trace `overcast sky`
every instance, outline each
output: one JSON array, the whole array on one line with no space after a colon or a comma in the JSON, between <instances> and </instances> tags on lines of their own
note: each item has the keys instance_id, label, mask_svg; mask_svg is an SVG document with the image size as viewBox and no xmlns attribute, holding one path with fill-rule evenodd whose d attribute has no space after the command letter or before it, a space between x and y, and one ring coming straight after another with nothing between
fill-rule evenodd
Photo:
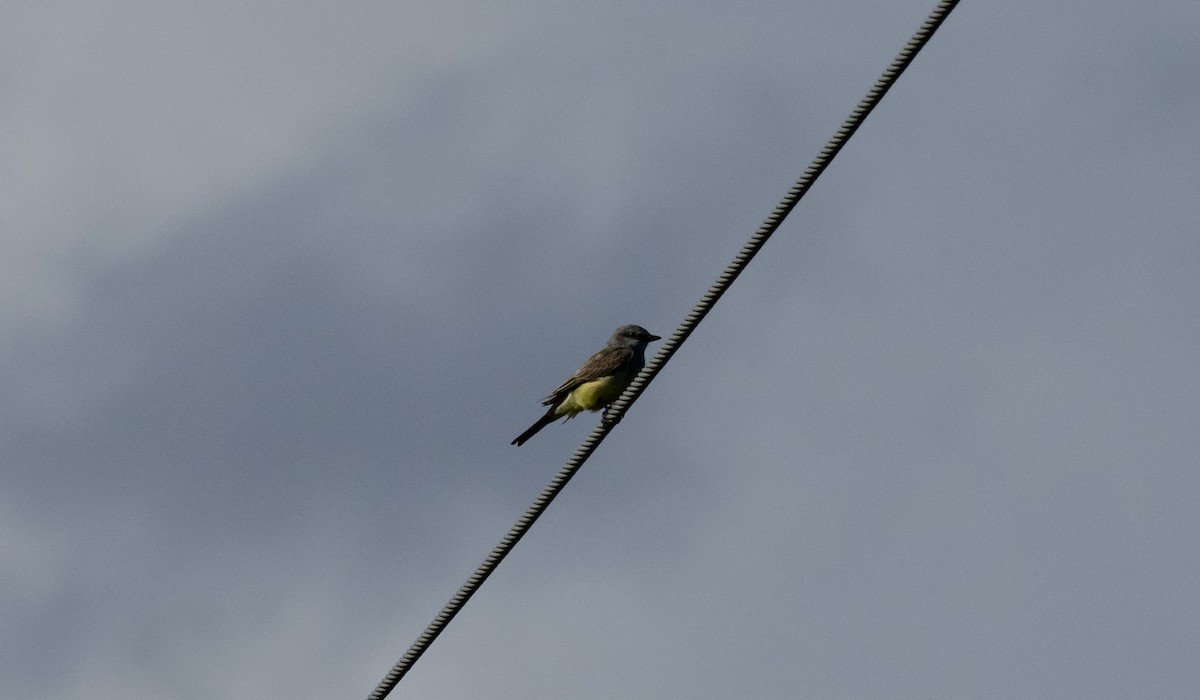
<instances>
[{"instance_id":1,"label":"overcast sky","mask_svg":"<svg viewBox=\"0 0 1200 700\"><path fill-rule=\"evenodd\" d=\"M933 0L724 3L415 1L354 3L13 2L6 6L0 41L0 697L64 700L365 697L589 432L595 415L548 428L519 450L508 443L542 413L538 402L625 322L668 336L934 6ZM778 233L532 531L394 692L393 698L1180 698L1200 696L1200 12L1197 2L1018 2L963 2Z\"/></svg>"}]
</instances>

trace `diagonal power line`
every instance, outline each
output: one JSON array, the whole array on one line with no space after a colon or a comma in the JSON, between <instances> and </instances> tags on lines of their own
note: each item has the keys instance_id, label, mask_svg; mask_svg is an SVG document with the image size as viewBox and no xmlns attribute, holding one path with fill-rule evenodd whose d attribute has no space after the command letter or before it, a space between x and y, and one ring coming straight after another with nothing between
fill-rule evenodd
<instances>
[{"instance_id":1,"label":"diagonal power line","mask_svg":"<svg viewBox=\"0 0 1200 700\"><path fill-rule=\"evenodd\" d=\"M866 94L775 208L720 275L644 369L606 413L606 418L596 427L517 521L369 695L369 700L381 700L388 695L541 515L626 412L733 283L861 125L958 3L958 0L942 0Z\"/></svg>"}]
</instances>

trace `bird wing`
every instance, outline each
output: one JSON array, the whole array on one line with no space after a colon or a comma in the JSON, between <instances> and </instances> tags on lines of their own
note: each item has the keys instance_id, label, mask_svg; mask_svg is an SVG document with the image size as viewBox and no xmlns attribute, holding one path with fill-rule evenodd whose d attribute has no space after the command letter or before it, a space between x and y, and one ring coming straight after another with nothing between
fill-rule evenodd
<instances>
[{"instance_id":1,"label":"bird wing","mask_svg":"<svg viewBox=\"0 0 1200 700\"><path fill-rule=\"evenodd\" d=\"M556 405L575 389L585 383L613 375L626 363L632 359L634 353L632 349L627 347L606 347L592 356L567 380L543 401L543 405Z\"/></svg>"}]
</instances>

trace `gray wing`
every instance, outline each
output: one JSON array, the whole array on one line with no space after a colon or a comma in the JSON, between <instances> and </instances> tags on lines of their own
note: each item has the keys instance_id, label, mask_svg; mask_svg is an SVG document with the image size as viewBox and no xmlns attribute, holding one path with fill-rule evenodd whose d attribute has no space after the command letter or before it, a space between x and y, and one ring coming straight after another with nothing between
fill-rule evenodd
<instances>
[{"instance_id":1,"label":"gray wing","mask_svg":"<svg viewBox=\"0 0 1200 700\"><path fill-rule=\"evenodd\" d=\"M557 405L573 390L585 383L616 374L620 368L633 358L633 349L626 347L606 347L589 358L580 369L576 372L543 401L543 405Z\"/></svg>"}]
</instances>

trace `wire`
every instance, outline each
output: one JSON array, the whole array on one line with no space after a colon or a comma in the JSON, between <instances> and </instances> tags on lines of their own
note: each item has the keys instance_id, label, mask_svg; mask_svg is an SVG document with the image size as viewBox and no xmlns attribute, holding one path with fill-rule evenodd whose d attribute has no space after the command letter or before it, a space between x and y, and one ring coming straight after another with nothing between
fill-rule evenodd
<instances>
[{"instance_id":1,"label":"wire","mask_svg":"<svg viewBox=\"0 0 1200 700\"><path fill-rule=\"evenodd\" d=\"M958 3L958 0L942 0L863 98L788 192L656 354L618 399L606 410L604 420L596 427L517 521L369 695L369 700L381 700L386 697L527 532L669 360L723 295L849 140Z\"/></svg>"}]
</instances>

